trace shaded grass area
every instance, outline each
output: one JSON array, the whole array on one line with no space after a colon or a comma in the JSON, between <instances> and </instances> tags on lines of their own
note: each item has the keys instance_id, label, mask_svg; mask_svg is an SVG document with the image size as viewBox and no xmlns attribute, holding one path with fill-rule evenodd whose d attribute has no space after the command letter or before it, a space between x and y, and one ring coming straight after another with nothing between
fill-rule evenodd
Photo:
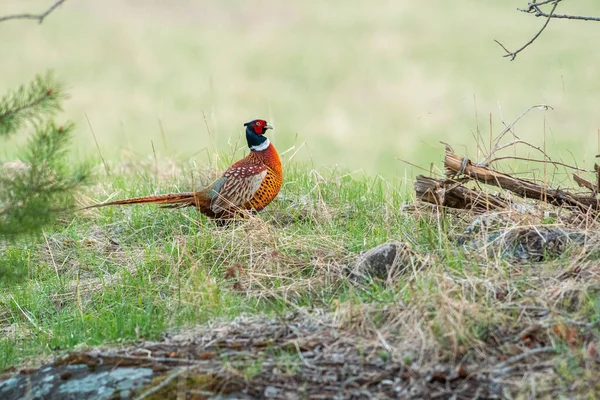
<instances>
[{"instance_id":1,"label":"shaded grass area","mask_svg":"<svg viewBox=\"0 0 600 400\"><path fill-rule=\"evenodd\" d=\"M0 370L27 358L84 345L96 345L101 343L156 338L168 328L203 322L216 318L231 318L241 313L278 312L293 306L328 306L334 297L347 290L343 284L310 286L330 268L338 276L340 267L349 260L351 255L401 233L403 224L396 225L382 207L399 212L401 195L380 180L356 181L350 177L327 180L316 173L291 168L288 173L286 185L279 199L258 217L226 227L219 227L192 209L178 211L147 207L111 208L65 216L65 224L45 233L45 237L25 243L3 244L1 270L3 276L0 315L0 323L5 334L1 342ZM114 175L92 196L102 201L104 191L122 197L177 190L184 182L171 183L159 182L149 176L145 183L132 184L131 175ZM263 269L264 277L257 277L248 294L237 293L225 277L236 264L245 269Z\"/></svg>"},{"instance_id":2,"label":"shaded grass area","mask_svg":"<svg viewBox=\"0 0 600 400\"><path fill-rule=\"evenodd\" d=\"M600 361L595 345L600 337L600 265L598 261L595 221L586 227L577 226L561 216L548 220L539 209L528 213L508 213L458 244L474 217L463 212L439 212L429 208L403 208L406 191L381 179L346 175L336 171L327 174L297 166L288 166L285 185L275 202L259 215L221 228L192 210L162 210L151 205L100 209L65 215L64 222L38 239L20 243L3 243L0 266L3 277L0 298L0 369L18 365L36 366L43 360L70 350L99 345L159 339L165 332L201 324L232 320L242 315L267 315L277 318L291 311L326 317L328 326L334 325L337 333L378 343L374 352L409 367L432 368L438 363L475 368L488 368L490 377L524 393L574 389L584 394L594 381L586 371ZM208 182L217 172L208 168L192 177L193 166L162 163L157 168L163 175L154 174L155 162L112 165L112 175L88 192L82 203L179 190ZM424 268L408 270L394 282L355 282L346 272L360 252L392 239L407 243L423 261ZM538 230L556 227L578 229L588 235L584 246L565 246L562 251L527 260L510 258L510 246L488 242L492 232L511 231L519 239L519 229ZM257 359L256 374L262 373ZM303 363L295 357L290 363Z\"/></svg>"}]
</instances>

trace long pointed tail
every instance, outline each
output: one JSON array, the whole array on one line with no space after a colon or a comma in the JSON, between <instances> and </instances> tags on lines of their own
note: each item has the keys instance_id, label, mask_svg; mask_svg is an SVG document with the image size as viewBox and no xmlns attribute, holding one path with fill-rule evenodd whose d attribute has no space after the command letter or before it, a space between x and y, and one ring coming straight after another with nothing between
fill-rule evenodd
<instances>
[{"instance_id":1,"label":"long pointed tail","mask_svg":"<svg viewBox=\"0 0 600 400\"><path fill-rule=\"evenodd\" d=\"M191 206L196 206L196 192L185 192L183 193L144 196L144 197L133 198L97 204L86 207L84 209L94 208L117 205L140 204L162 204L167 205L164 207L175 208Z\"/></svg>"}]
</instances>

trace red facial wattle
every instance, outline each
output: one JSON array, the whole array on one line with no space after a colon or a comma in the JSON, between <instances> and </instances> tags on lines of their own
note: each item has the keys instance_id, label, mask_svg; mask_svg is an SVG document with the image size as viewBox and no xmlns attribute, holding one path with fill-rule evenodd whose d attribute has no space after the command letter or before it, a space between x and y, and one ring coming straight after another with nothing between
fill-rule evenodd
<instances>
[{"instance_id":1,"label":"red facial wattle","mask_svg":"<svg viewBox=\"0 0 600 400\"><path fill-rule=\"evenodd\" d=\"M263 134L263 127L264 125L262 121L255 121L255 123L253 125L255 133L259 134Z\"/></svg>"}]
</instances>

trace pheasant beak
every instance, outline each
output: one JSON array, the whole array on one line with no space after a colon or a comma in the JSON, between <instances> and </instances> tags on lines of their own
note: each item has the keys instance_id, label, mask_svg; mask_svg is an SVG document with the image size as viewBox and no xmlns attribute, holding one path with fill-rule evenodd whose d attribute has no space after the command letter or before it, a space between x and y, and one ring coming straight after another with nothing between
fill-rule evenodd
<instances>
[{"instance_id":1,"label":"pheasant beak","mask_svg":"<svg viewBox=\"0 0 600 400\"><path fill-rule=\"evenodd\" d=\"M272 129L274 128L272 126L267 124L267 125L264 126L264 128L265 130Z\"/></svg>"}]
</instances>

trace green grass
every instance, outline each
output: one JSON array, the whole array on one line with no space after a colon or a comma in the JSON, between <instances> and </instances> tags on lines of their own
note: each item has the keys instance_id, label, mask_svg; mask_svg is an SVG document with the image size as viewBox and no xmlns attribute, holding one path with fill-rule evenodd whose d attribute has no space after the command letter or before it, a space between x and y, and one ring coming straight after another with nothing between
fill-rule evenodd
<instances>
[{"instance_id":1,"label":"green grass","mask_svg":"<svg viewBox=\"0 0 600 400\"><path fill-rule=\"evenodd\" d=\"M31 365L73 349L157 339L166 332L219 320L229 321L241 315L282 315L291 311L320 309L336 313L340 332L367 335L383 334L393 343L394 353L381 355L382 359L399 356L407 365L417 361L429 363L504 359L528 350L527 340L539 346L553 346L558 353L554 378L579 384L593 380L590 376L579 378L569 372L584 368L589 361L584 348L600 338L600 289L592 278L596 270L592 246L587 253L569 252L545 263L521 264L478 250L468 252L454 240L473 219L462 214L403 209L409 188L380 179L334 171L320 172L287 162L285 184L279 197L258 216L221 228L192 209L164 210L151 206L103 208L66 215L62 222L37 239L2 244L0 263L4 272L0 302L0 369L26 364ZM81 197L82 203L179 190L211 180L216 171L187 164L158 161L159 174L155 174L155 161L111 164L112 175L103 177ZM361 252L391 239L407 242L422 269L408 272L395 282L358 282L348 279L345 269ZM294 371L295 354L277 356L283 370ZM539 323L540 327L531 338L519 338L519 332ZM258 364L250 364L240 373L248 379L257 373ZM555 330L558 325L576 328L574 339ZM575 265L582 265L581 276L560 277ZM545 310L546 314L538 315L527 307ZM224 156L220 162L227 165L233 156Z\"/></svg>"},{"instance_id":2,"label":"green grass","mask_svg":"<svg viewBox=\"0 0 600 400\"><path fill-rule=\"evenodd\" d=\"M0 370L27 358L84 345L136 340L142 338L155 339L166 330L219 318L231 318L243 313L282 313L291 305L328 308L335 298L348 296L346 285L315 286L316 292L293 288L293 298L279 298L268 293L293 286L292 280L310 280L323 274L320 263L313 260L315 253L321 251L325 260L341 262L348 257L392 237L399 237L411 222L398 216L403 196L380 179L356 180L350 177L323 180L305 169L289 168L281 198L249 225L220 228L193 210L162 210L155 207L112 208L66 216L65 224L45 233L48 242L43 238L30 242L8 245L0 258L5 270L15 273L4 280L1 298L2 326L15 328L15 334L0 340ZM272 265L271 257L292 262L293 272L285 271L268 283L263 298L260 288L253 287L250 302L246 295L236 293L224 277L227 269L236 264L251 268L250 261L261 267L286 269L286 265ZM120 196L133 196L160 191L174 190L178 184L151 183L154 179L149 175L133 186L129 177L116 175L103 185ZM259 224L259 233L254 233L252 224ZM383 208L396 211L392 215L382 212ZM267 254L273 250L282 254L277 256Z\"/></svg>"}]
</instances>

